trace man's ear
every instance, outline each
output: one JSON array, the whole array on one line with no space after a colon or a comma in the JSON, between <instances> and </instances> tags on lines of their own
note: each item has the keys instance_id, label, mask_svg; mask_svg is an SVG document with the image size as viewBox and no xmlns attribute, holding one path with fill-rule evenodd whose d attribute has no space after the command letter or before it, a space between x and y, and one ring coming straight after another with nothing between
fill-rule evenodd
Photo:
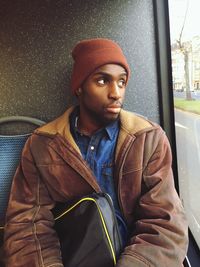
<instances>
[{"instance_id":1,"label":"man's ear","mask_svg":"<svg viewBox=\"0 0 200 267\"><path fill-rule=\"evenodd\" d=\"M78 97L82 92L82 88L77 88L75 92Z\"/></svg>"}]
</instances>

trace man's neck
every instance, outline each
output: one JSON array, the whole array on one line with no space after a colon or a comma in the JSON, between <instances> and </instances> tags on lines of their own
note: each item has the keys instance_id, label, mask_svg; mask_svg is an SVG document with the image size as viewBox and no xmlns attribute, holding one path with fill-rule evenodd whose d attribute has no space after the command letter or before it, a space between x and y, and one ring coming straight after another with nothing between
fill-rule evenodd
<instances>
[{"instance_id":1,"label":"man's neck","mask_svg":"<svg viewBox=\"0 0 200 267\"><path fill-rule=\"evenodd\" d=\"M93 123L89 121L86 122L81 119L81 117L80 115L77 119L77 127L80 132L81 133L88 136L92 136L95 132L102 128L104 127L102 125L98 125Z\"/></svg>"}]
</instances>

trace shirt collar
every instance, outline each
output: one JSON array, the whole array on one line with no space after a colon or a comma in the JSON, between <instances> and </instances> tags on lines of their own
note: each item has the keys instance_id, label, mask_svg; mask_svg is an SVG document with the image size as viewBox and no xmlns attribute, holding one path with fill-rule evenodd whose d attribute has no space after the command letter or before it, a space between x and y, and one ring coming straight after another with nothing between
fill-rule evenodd
<instances>
[{"instance_id":1,"label":"shirt collar","mask_svg":"<svg viewBox=\"0 0 200 267\"><path fill-rule=\"evenodd\" d=\"M104 128L99 129L95 134L101 133L103 132L107 134L110 140L112 140L114 137L116 133L119 129L119 119L117 119L117 120L111 123ZM80 135L80 131L78 129L77 124L79 113L79 107L75 108L71 115L70 120L71 130L74 132L78 132Z\"/></svg>"},{"instance_id":2,"label":"shirt collar","mask_svg":"<svg viewBox=\"0 0 200 267\"><path fill-rule=\"evenodd\" d=\"M108 125L104 128L108 135L108 136L110 139L111 140L113 139L116 133L117 130L118 132L119 128L119 120L117 120L113 122Z\"/></svg>"}]
</instances>

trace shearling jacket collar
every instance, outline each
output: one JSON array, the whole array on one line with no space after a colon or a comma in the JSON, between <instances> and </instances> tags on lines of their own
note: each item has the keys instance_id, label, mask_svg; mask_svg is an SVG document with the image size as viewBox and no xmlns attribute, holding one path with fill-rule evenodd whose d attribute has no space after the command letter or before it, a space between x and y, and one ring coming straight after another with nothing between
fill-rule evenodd
<instances>
[{"instance_id":1,"label":"shearling jacket collar","mask_svg":"<svg viewBox=\"0 0 200 267\"><path fill-rule=\"evenodd\" d=\"M118 139L118 144L116 150L116 159L118 155L121 147L127 137L127 135L131 137L131 136L134 137L136 135L140 134L140 133L149 131L157 127L156 125L140 116L136 115L133 113L123 110L121 110L120 115L120 131ZM54 135L59 134L71 144L73 148L81 154L80 150L74 140L71 134L70 129L69 117L71 113L75 107L73 106L66 110L65 113L53 121L35 130L35 133L45 135Z\"/></svg>"}]
</instances>

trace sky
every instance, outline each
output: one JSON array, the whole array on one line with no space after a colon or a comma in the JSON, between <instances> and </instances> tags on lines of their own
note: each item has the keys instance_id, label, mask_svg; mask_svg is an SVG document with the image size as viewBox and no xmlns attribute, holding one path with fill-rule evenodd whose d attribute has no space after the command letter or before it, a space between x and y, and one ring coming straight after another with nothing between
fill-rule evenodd
<instances>
[{"instance_id":1,"label":"sky","mask_svg":"<svg viewBox=\"0 0 200 267\"><path fill-rule=\"evenodd\" d=\"M168 0L169 2L170 27L171 37L171 41L173 42L178 39L180 35L181 29L183 25L185 15L188 5L188 10L187 14L184 28L182 38L182 40L186 40L190 39L194 36L200 36L200 0Z\"/></svg>"}]
</instances>

